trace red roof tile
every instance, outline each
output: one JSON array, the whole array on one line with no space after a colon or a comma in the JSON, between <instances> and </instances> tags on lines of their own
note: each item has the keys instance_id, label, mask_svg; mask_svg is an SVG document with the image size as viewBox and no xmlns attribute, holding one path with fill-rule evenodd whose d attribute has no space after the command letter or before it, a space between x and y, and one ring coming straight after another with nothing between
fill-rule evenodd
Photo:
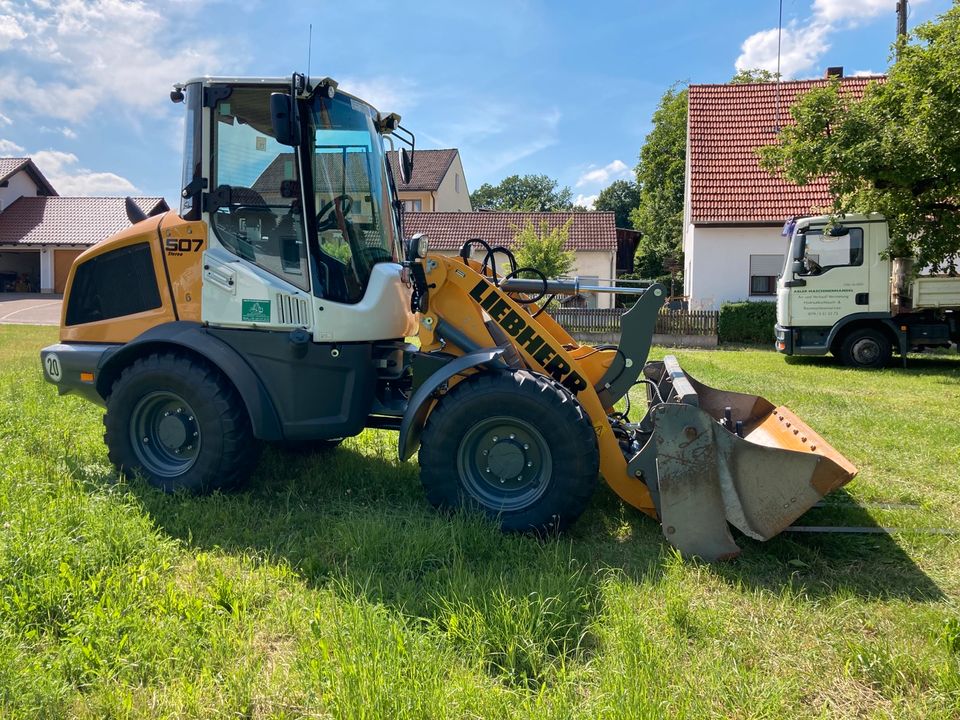
<instances>
[{"instance_id":1,"label":"red roof tile","mask_svg":"<svg viewBox=\"0 0 960 720\"><path fill-rule=\"evenodd\" d=\"M387 155L389 159L398 191L434 191L438 189L458 152L456 149L436 149L434 150L416 150L414 154L414 164L412 177L410 183L404 183L400 180L397 151L388 151Z\"/></svg>"},{"instance_id":2,"label":"red roof tile","mask_svg":"<svg viewBox=\"0 0 960 720\"><path fill-rule=\"evenodd\" d=\"M811 214L832 204L826 179L821 178L805 186L797 186L761 169L754 148L775 142L778 116L777 99L779 92L779 121L781 127L794 122L788 110L802 92L828 84L828 79L786 82L715 85L691 85L689 89L688 142L690 182L691 221L695 224L708 223L781 222L788 216ZM843 92L855 98L861 97L870 81L883 81L883 76L843 78L840 82Z\"/></svg>"},{"instance_id":3,"label":"red roof tile","mask_svg":"<svg viewBox=\"0 0 960 720\"><path fill-rule=\"evenodd\" d=\"M617 246L614 212L408 212L404 214L404 232L408 236L418 233L427 233L431 248L439 250L458 250L466 240L476 238L483 239L492 246L512 247L517 230L530 221L538 228L545 221L551 229L561 226L569 219L573 219L565 249L579 251L603 251L616 252Z\"/></svg>"},{"instance_id":4,"label":"red roof tile","mask_svg":"<svg viewBox=\"0 0 960 720\"><path fill-rule=\"evenodd\" d=\"M38 187L38 191L40 195L48 195L55 196L58 194L56 191L30 158L13 158L5 157L0 159L0 182L4 181L19 171L24 170L30 175L34 182Z\"/></svg>"},{"instance_id":5,"label":"red roof tile","mask_svg":"<svg viewBox=\"0 0 960 720\"><path fill-rule=\"evenodd\" d=\"M65 245L90 246L130 225L125 209L124 198L110 197L25 197L16 200L0 214L0 245ZM164 199L158 197L134 198L137 205L147 214L169 209Z\"/></svg>"}]
</instances>

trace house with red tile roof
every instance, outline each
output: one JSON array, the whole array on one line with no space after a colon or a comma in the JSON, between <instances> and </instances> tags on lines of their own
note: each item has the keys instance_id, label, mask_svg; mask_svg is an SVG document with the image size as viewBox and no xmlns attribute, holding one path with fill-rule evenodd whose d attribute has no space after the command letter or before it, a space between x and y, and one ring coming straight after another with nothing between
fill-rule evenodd
<instances>
[{"instance_id":1,"label":"house with red tile roof","mask_svg":"<svg viewBox=\"0 0 960 720\"><path fill-rule=\"evenodd\" d=\"M493 247L499 246L514 249L516 233L530 221L538 229L543 222L552 230L572 220L565 249L574 252L574 267L570 275L578 275L583 279L594 279L605 285L616 276L616 263L618 240L614 212L506 212L481 211L477 212L404 212L404 233L407 237L417 233L425 233L428 237L431 250L450 256L457 255L464 242L476 238L482 239ZM611 307L614 294L584 294L587 307ZM474 257L479 260L483 257L480 246L474 246ZM502 267L502 256L498 256L498 272L505 272Z\"/></svg>"},{"instance_id":2,"label":"house with red tile roof","mask_svg":"<svg viewBox=\"0 0 960 720\"><path fill-rule=\"evenodd\" d=\"M684 216L684 291L694 309L717 309L725 301L776 300L776 278L783 266L786 240L781 234L786 218L823 213L833 203L825 178L800 187L762 169L755 148L775 142L780 128L793 121L788 110L801 94L831 82L832 78L786 82L689 86L689 95ZM870 82L884 81L882 76L842 78L842 68L837 68L841 91L860 98Z\"/></svg>"},{"instance_id":3,"label":"house with red tile roof","mask_svg":"<svg viewBox=\"0 0 960 720\"><path fill-rule=\"evenodd\" d=\"M111 197L61 197L30 158L0 158L0 292L63 292L69 270L75 258L89 247L130 225L123 198ZM148 215L169 210L165 199L158 197L133 198L139 208Z\"/></svg>"},{"instance_id":4,"label":"house with red tile roof","mask_svg":"<svg viewBox=\"0 0 960 720\"><path fill-rule=\"evenodd\" d=\"M414 164L412 176L407 184L400 180L397 151L389 151L387 154L397 186L399 199L403 202L406 210L410 212L431 212L472 211L472 206L458 149L433 149L425 150L417 149L414 154Z\"/></svg>"}]
</instances>

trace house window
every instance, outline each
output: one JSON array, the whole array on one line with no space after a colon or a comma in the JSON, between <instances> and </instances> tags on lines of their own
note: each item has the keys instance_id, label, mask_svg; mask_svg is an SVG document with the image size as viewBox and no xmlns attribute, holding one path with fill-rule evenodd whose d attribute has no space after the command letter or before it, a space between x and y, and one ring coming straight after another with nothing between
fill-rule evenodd
<instances>
[{"instance_id":1,"label":"house window","mask_svg":"<svg viewBox=\"0 0 960 720\"><path fill-rule=\"evenodd\" d=\"M784 260L782 255L750 255L750 280L749 295L753 296L776 295L776 278L782 269Z\"/></svg>"},{"instance_id":2,"label":"house window","mask_svg":"<svg viewBox=\"0 0 960 720\"><path fill-rule=\"evenodd\" d=\"M461 188L460 176L457 172L455 175L455 190L458 194L459 193Z\"/></svg>"},{"instance_id":3,"label":"house window","mask_svg":"<svg viewBox=\"0 0 960 720\"><path fill-rule=\"evenodd\" d=\"M420 212L422 209L422 199L415 199L413 200L404 200L404 210L410 212Z\"/></svg>"}]
</instances>

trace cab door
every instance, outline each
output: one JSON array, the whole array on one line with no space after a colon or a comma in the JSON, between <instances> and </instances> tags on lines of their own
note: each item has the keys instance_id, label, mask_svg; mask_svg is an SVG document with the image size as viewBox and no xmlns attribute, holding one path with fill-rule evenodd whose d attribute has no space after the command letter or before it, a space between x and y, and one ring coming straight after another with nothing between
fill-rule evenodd
<instances>
[{"instance_id":1,"label":"cab door","mask_svg":"<svg viewBox=\"0 0 960 720\"><path fill-rule=\"evenodd\" d=\"M859 226L838 226L825 233L823 228L808 228L803 235L800 256L802 268L797 278L805 283L791 288L790 313L796 325L812 327L829 327L848 315L870 311L870 265L864 262L864 228Z\"/></svg>"}]
</instances>

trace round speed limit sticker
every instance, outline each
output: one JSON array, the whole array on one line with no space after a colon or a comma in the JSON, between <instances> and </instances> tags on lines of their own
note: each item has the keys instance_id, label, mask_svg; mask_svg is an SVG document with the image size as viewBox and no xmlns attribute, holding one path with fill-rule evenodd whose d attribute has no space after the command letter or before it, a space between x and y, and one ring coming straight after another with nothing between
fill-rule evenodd
<instances>
[{"instance_id":1,"label":"round speed limit sticker","mask_svg":"<svg viewBox=\"0 0 960 720\"><path fill-rule=\"evenodd\" d=\"M44 358L44 367L49 378L54 382L60 383L62 377L62 369L58 355L51 353Z\"/></svg>"}]
</instances>

